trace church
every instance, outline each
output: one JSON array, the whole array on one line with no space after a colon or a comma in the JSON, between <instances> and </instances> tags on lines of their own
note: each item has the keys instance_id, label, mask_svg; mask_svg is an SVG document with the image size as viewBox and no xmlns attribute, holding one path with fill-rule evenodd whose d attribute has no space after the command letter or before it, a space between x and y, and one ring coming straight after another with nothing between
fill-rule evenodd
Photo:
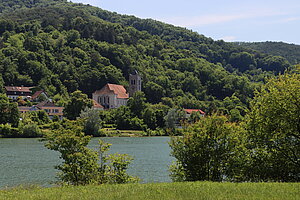
<instances>
[{"instance_id":1,"label":"church","mask_svg":"<svg viewBox=\"0 0 300 200\"><path fill-rule=\"evenodd\" d=\"M110 109L117 108L123 105L126 105L129 98L130 97L132 97L135 92L140 91L141 91L141 87L142 81L141 77L137 71L134 71L134 73L129 75L129 88L127 93L127 91L123 85L111 84L109 83L99 90L95 91L92 95L92 99L104 107L104 109Z\"/></svg>"}]
</instances>

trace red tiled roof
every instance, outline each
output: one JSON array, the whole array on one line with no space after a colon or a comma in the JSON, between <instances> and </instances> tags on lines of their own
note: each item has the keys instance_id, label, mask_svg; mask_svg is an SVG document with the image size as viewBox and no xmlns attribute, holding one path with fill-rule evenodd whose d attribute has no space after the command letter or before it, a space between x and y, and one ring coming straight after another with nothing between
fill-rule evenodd
<instances>
[{"instance_id":1,"label":"red tiled roof","mask_svg":"<svg viewBox=\"0 0 300 200\"><path fill-rule=\"evenodd\" d=\"M40 94L44 92L43 90L39 90L41 91L36 91L31 97L32 99L36 99Z\"/></svg>"},{"instance_id":2,"label":"red tiled roof","mask_svg":"<svg viewBox=\"0 0 300 200\"><path fill-rule=\"evenodd\" d=\"M191 114L193 112L201 112L199 113L204 115L205 113L205 112L199 109L185 109L183 110L189 114Z\"/></svg>"},{"instance_id":3,"label":"red tiled roof","mask_svg":"<svg viewBox=\"0 0 300 200\"><path fill-rule=\"evenodd\" d=\"M106 84L102 89L95 91L95 94L101 95L102 94L108 94L112 93L117 95L117 98L122 98L120 99L129 98L129 95L127 93L125 88L123 87L125 86L113 84Z\"/></svg>"},{"instance_id":4,"label":"red tiled roof","mask_svg":"<svg viewBox=\"0 0 300 200\"><path fill-rule=\"evenodd\" d=\"M47 100L42 102L41 102L36 105L38 108L50 107L54 107L61 108L63 107L57 106L52 102Z\"/></svg>"},{"instance_id":5,"label":"red tiled roof","mask_svg":"<svg viewBox=\"0 0 300 200\"><path fill-rule=\"evenodd\" d=\"M34 87L26 87L12 86L5 86L6 91L18 92L16 91L21 92L31 92L31 90L30 89Z\"/></svg>"},{"instance_id":6,"label":"red tiled roof","mask_svg":"<svg viewBox=\"0 0 300 200\"><path fill-rule=\"evenodd\" d=\"M98 101L93 100L93 107L96 108L103 108L101 109L105 108L97 102Z\"/></svg>"}]
</instances>

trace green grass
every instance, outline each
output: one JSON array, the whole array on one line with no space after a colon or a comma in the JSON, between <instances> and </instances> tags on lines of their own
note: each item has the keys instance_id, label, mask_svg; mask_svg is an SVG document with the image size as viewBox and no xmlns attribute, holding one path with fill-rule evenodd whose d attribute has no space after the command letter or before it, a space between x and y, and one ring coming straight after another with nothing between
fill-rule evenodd
<instances>
[{"instance_id":1,"label":"green grass","mask_svg":"<svg viewBox=\"0 0 300 200\"><path fill-rule=\"evenodd\" d=\"M157 199L161 200L200 199L209 199L213 200L224 199L247 199L255 200L268 199L277 200L300 199L300 183L223 183L201 182L188 182L184 183L179 183L135 184L113 185L91 186L69 187L41 188L17 188L4 190L0 191L0 199L7 200L13 199L28 200L34 199L51 200L84 200L91 199L124 200L128 199L139 200L148 200Z\"/></svg>"}]
</instances>

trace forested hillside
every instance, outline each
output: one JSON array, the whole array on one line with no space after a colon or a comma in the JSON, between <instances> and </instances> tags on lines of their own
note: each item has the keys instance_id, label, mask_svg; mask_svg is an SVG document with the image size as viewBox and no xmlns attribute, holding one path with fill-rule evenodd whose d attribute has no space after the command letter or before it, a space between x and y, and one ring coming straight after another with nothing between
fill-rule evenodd
<instances>
[{"instance_id":1,"label":"forested hillside","mask_svg":"<svg viewBox=\"0 0 300 200\"><path fill-rule=\"evenodd\" d=\"M143 75L143 85L142 89L146 96L148 102L153 103L162 102L167 105L189 108L202 108L208 111L222 105L246 105L253 94L254 89L268 77L273 76L292 66L284 57L264 54L221 41L215 41L192 31L149 19L140 19L133 16L121 15L87 5L70 3L64 0L29 0L25 1L13 0L2 0L0 4L0 70L1 74L0 85L15 85L38 86L46 90L51 97L60 98L68 98L68 94L78 89L89 95L109 82L127 86L128 74L137 69ZM220 103L227 97L225 103Z\"/></svg>"},{"instance_id":2,"label":"forested hillside","mask_svg":"<svg viewBox=\"0 0 300 200\"><path fill-rule=\"evenodd\" d=\"M269 42L252 42L254 43L246 42L238 42L232 43L235 45L241 47L243 47L259 51L265 53L277 56L281 56L285 58L292 64L299 64L300 62L300 45L290 44L282 42L273 42L267 41Z\"/></svg>"}]
</instances>

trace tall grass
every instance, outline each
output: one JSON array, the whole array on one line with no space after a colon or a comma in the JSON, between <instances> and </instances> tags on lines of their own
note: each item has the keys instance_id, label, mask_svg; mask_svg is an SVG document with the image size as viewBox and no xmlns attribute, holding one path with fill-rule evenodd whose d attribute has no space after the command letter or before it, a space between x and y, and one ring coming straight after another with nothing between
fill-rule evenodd
<instances>
[{"instance_id":1,"label":"tall grass","mask_svg":"<svg viewBox=\"0 0 300 200\"><path fill-rule=\"evenodd\" d=\"M247 200L248 199L257 199L261 200L265 199L280 200L287 200L291 199L296 200L300 199L300 183L223 183L201 182L187 182L185 183L169 183L135 184L113 185L91 186L69 187L41 188L17 188L4 190L0 191L0 199L7 200L13 199L28 200L34 199L51 200L87 200L91 199L124 200L128 199L139 200L148 200L157 199L161 200L200 199L207 199L211 200L228 199L232 200L237 199Z\"/></svg>"}]
</instances>

